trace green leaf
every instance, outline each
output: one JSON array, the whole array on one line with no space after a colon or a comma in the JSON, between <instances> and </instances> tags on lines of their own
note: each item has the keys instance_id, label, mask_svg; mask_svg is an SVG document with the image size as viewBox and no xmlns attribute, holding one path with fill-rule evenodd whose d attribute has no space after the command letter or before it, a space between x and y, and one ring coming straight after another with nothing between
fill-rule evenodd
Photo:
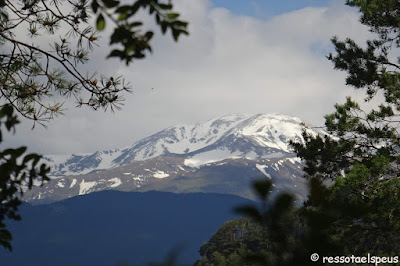
<instances>
[{"instance_id":1,"label":"green leaf","mask_svg":"<svg viewBox=\"0 0 400 266\"><path fill-rule=\"evenodd\" d=\"M97 13L99 6L98 2L95 0L93 0L91 5L92 9L95 14Z\"/></svg>"},{"instance_id":2,"label":"green leaf","mask_svg":"<svg viewBox=\"0 0 400 266\"><path fill-rule=\"evenodd\" d=\"M112 8L117 6L118 4L119 6L119 1L115 0L102 0L102 1L107 8Z\"/></svg>"},{"instance_id":3,"label":"green leaf","mask_svg":"<svg viewBox=\"0 0 400 266\"><path fill-rule=\"evenodd\" d=\"M106 57L110 58L108 57L118 57L122 58L126 55L125 54L124 52L120 50L115 49Z\"/></svg>"},{"instance_id":4,"label":"green leaf","mask_svg":"<svg viewBox=\"0 0 400 266\"><path fill-rule=\"evenodd\" d=\"M37 154L29 154L25 156L23 160L23 164L26 164L27 162L32 160L33 162L32 164L33 166L36 165L39 160L40 160L41 156Z\"/></svg>"},{"instance_id":5,"label":"green leaf","mask_svg":"<svg viewBox=\"0 0 400 266\"><path fill-rule=\"evenodd\" d=\"M130 54L136 51L136 46L133 44L129 45L126 45L125 48L125 54L129 55Z\"/></svg>"},{"instance_id":6,"label":"green leaf","mask_svg":"<svg viewBox=\"0 0 400 266\"><path fill-rule=\"evenodd\" d=\"M174 41L178 41L178 40L180 33L178 30L174 29L172 31L172 36L173 34Z\"/></svg>"},{"instance_id":7,"label":"green leaf","mask_svg":"<svg viewBox=\"0 0 400 266\"><path fill-rule=\"evenodd\" d=\"M155 8L152 6L150 6L149 11L150 16L151 15L155 12Z\"/></svg>"},{"instance_id":8,"label":"green leaf","mask_svg":"<svg viewBox=\"0 0 400 266\"><path fill-rule=\"evenodd\" d=\"M3 151L3 154L6 155L10 155L11 157L11 159L15 159L22 155L26 150L27 148L25 146L21 146L23 147L20 147L16 149L7 149Z\"/></svg>"},{"instance_id":9,"label":"green leaf","mask_svg":"<svg viewBox=\"0 0 400 266\"><path fill-rule=\"evenodd\" d=\"M125 20L129 17L128 13L122 13L118 16L118 20L120 21Z\"/></svg>"},{"instance_id":10,"label":"green leaf","mask_svg":"<svg viewBox=\"0 0 400 266\"><path fill-rule=\"evenodd\" d=\"M152 31L148 31L147 33L146 31L145 37L148 42L153 36L154 34Z\"/></svg>"},{"instance_id":11,"label":"green leaf","mask_svg":"<svg viewBox=\"0 0 400 266\"><path fill-rule=\"evenodd\" d=\"M123 13L131 13L130 10L131 12L130 8L131 10L131 6L127 5L121 5L123 6L119 6L115 11L115 12L120 14Z\"/></svg>"},{"instance_id":12,"label":"green leaf","mask_svg":"<svg viewBox=\"0 0 400 266\"><path fill-rule=\"evenodd\" d=\"M160 3L158 6L162 9L164 10L168 10L172 9L173 5L172 7L172 4L166 4Z\"/></svg>"},{"instance_id":13,"label":"green leaf","mask_svg":"<svg viewBox=\"0 0 400 266\"><path fill-rule=\"evenodd\" d=\"M132 14L135 14L141 6L141 2L139 1L137 1L132 5L130 10Z\"/></svg>"},{"instance_id":14,"label":"green leaf","mask_svg":"<svg viewBox=\"0 0 400 266\"><path fill-rule=\"evenodd\" d=\"M166 31L168 26L167 22L163 21L161 21L161 26L162 32L164 35Z\"/></svg>"},{"instance_id":15,"label":"green leaf","mask_svg":"<svg viewBox=\"0 0 400 266\"><path fill-rule=\"evenodd\" d=\"M9 117L12 116L14 108L13 110L13 107L9 104L7 104L3 106L0 110L0 118L5 116Z\"/></svg>"},{"instance_id":16,"label":"green leaf","mask_svg":"<svg viewBox=\"0 0 400 266\"><path fill-rule=\"evenodd\" d=\"M106 23L104 18L102 14L100 14L97 18L96 22L96 26L97 30L101 31L104 30L105 26Z\"/></svg>"},{"instance_id":17,"label":"green leaf","mask_svg":"<svg viewBox=\"0 0 400 266\"><path fill-rule=\"evenodd\" d=\"M135 22L129 24L129 26L130 28L142 26L143 24L143 23L139 21L135 21Z\"/></svg>"},{"instance_id":18,"label":"green leaf","mask_svg":"<svg viewBox=\"0 0 400 266\"><path fill-rule=\"evenodd\" d=\"M178 16L179 18L179 14L177 13L168 13L167 16L168 19L172 20L177 18Z\"/></svg>"}]
</instances>

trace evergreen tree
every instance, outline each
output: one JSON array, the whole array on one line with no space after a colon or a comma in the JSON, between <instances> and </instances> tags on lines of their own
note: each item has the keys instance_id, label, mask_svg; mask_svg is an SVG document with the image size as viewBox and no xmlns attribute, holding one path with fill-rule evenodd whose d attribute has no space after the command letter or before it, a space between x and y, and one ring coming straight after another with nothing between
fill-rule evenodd
<instances>
[{"instance_id":1,"label":"evergreen tree","mask_svg":"<svg viewBox=\"0 0 400 266\"><path fill-rule=\"evenodd\" d=\"M219 263L225 263L228 265L289 265L294 262L294 256L298 243L298 236L301 230L300 226L299 213L293 203L293 197L287 194L280 194L272 204L270 204L268 198L272 183L268 180L254 182L254 189L262 204L261 206L242 206L237 208L236 211L250 217L244 218L239 218L226 223L214 234L208 242L202 245L200 249L201 260L194 265L223 265Z\"/></svg>"},{"instance_id":2,"label":"evergreen tree","mask_svg":"<svg viewBox=\"0 0 400 266\"><path fill-rule=\"evenodd\" d=\"M153 17L164 35L169 30L176 41L181 34L187 34L187 22L179 20L179 14L174 12L171 1L147 0L138 0L129 2L116 0L0 0L0 100L0 126L4 126L8 130L12 130L18 122L15 112L26 118L42 125L62 112L62 102L69 97L74 98L78 106L87 106L95 110L100 108L113 110L119 107L123 99L121 92L130 92L130 85L126 83L122 77L114 77L108 73L99 74L92 72L84 73L81 66L88 61L88 55L97 43L101 31L106 28L106 24L113 30L110 39L110 45L115 47L107 56L119 58L128 64L134 60L144 58L148 52L152 51L150 42L154 34L153 31L144 31L143 23L135 16L140 9L148 10ZM0 151L0 245L11 250L11 233L6 229L5 218L20 219L17 208L21 203L20 196L26 188L31 188L34 180L46 181L49 170L45 165L38 165L40 156L36 154L24 155L26 147ZM39 46L40 42L48 36L54 36L47 47ZM91 25L91 17L95 18L95 25Z\"/></svg>"},{"instance_id":3,"label":"evergreen tree","mask_svg":"<svg viewBox=\"0 0 400 266\"><path fill-rule=\"evenodd\" d=\"M365 101L372 101L380 95L385 100L369 110L363 110L360 104L349 97L344 104L337 104L335 113L325 116L325 125L329 135L322 137L309 135L304 131L305 145L291 142L297 153L305 162L304 170L307 178L314 180L314 191L305 206L306 214L310 217L319 217L318 221L330 236L332 241L336 241L336 247L346 254L364 255L369 252L379 255L386 254L398 254L400 250L398 239L400 234L399 176L400 149L398 129L400 112L400 58L395 56L400 44L399 21L400 4L397 0L356 0L347 2L349 6L359 7L361 14L361 22L369 27L372 32L376 33L376 39L367 41L365 48L349 38L341 42L336 36L331 40L337 52L328 56L336 68L347 72L346 84L365 91ZM325 179L334 182L328 187L323 186Z\"/></svg>"},{"instance_id":4,"label":"evergreen tree","mask_svg":"<svg viewBox=\"0 0 400 266\"><path fill-rule=\"evenodd\" d=\"M347 5L358 7L361 13L361 22L369 27L377 38L367 41L365 46L357 44L349 38L341 41L336 36L332 39L336 52L328 56L335 68L347 72L346 84L365 91L365 101L372 103L381 96L384 100L369 110L364 110L361 104L349 97L344 104L335 104L336 112L325 116L325 124L328 134L324 136L312 136L304 129L303 135L305 143L290 142L298 156L305 162L304 172L310 183L310 193L303 207L293 212L293 205L289 196L281 195L271 208L259 210L256 206L240 207L240 211L258 221L264 228L261 234L272 244L258 253L258 262L267 265L317 265L309 259L312 253L317 253L321 256L331 256L346 255L365 256L369 253L378 256L397 256L400 251L400 182L399 178L400 156L400 139L398 129L400 122L400 57L397 56L400 48L400 2L396 0L348 0ZM255 184L256 191L264 205L270 188L267 182ZM245 253L241 258L249 258ZM276 234L265 233L272 231Z\"/></svg>"}]
</instances>

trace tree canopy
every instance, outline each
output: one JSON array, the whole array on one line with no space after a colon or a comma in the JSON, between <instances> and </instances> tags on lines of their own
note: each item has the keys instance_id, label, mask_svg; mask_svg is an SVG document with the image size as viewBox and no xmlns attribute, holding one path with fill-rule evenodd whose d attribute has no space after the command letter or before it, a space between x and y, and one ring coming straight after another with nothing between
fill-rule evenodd
<instances>
[{"instance_id":1,"label":"tree canopy","mask_svg":"<svg viewBox=\"0 0 400 266\"><path fill-rule=\"evenodd\" d=\"M376 252L380 254L397 254L400 249L398 244L400 210L398 202L400 149L398 132L400 111L400 58L397 54L400 47L400 38L399 29L400 21L398 1L366 0L347 1L350 6L359 7L361 14L361 22L369 27L376 37L363 45L359 44L348 38L342 41L336 37L332 39L336 52L327 57L333 63L335 68L347 72L346 84L366 92L364 101L373 103L382 97L383 101L377 104L369 110L363 109L361 104L349 97L344 104L337 104L335 112L325 116L325 126L330 135L314 137L304 133L306 144L293 143L298 156L305 160L305 173L308 178L314 179L322 185L322 181L329 180L334 181L319 198L310 199L306 205L310 212L320 212L328 216L337 229L333 234L349 245L344 245L345 251L357 253Z\"/></svg>"},{"instance_id":2,"label":"tree canopy","mask_svg":"<svg viewBox=\"0 0 400 266\"><path fill-rule=\"evenodd\" d=\"M271 180L260 180L253 183L253 188L255 193L261 202L261 206L240 206L236 208L236 212L249 217L235 219L226 223L212 236L210 240L202 245L199 251L202 258L194 265L238 265L294 265L295 254L299 240L296 236L302 231L301 226L299 212L294 205L294 199L291 195L283 193L277 196L272 204L269 197L272 184Z\"/></svg>"},{"instance_id":3,"label":"tree canopy","mask_svg":"<svg viewBox=\"0 0 400 266\"><path fill-rule=\"evenodd\" d=\"M152 51L151 42L154 34L153 30L144 30L146 25L137 16L140 10L148 11L149 15L155 18L155 24L163 34L170 32L175 42L183 34L187 34L187 22L180 20L178 13L174 12L172 1L146 0L137 0L132 2L112 0L0 0L0 126L4 126L7 131L15 130L15 126L18 122L17 113L23 117L46 126L45 122L62 113L62 105L64 100L70 97L74 98L78 107L87 106L93 109L118 109L123 99L122 93L131 91L129 83L122 77L114 77L109 73L85 72L81 66L89 60L88 55L96 46L102 31L109 27L112 31L109 43L111 48L108 57L116 57L128 64L136 60L145 58L147 53ZM25 154L26 146L15 149L7 149L0 152L0 245L11 250L11 233L6 229L5 218L19 220L18 207L21 203L20 195L27 189L31 188L35 180L43 182L49 180L47 175L50 170L44 163L39 166L40 155L34 154ZM3 140L0 130L0 142Z\"/></svg>"},{"instance_id":4,"label":"tree canopy","mask_svg":"<svg viewBox=\"0 0 400 266\"><path fill-rule=\"evenodd\" d=\"M9 1L1 0L0 5L0 39L2 46L0 57L1 98L10 104L22 115L37 122L45 121L60 113L62 103L58 102L53 103L49 102L57 94L67 97L74 97L78 106L86 105L93 109L104 108L117 108L123 98L120 92L131 90L130 86L120 77L114 77L106 73L82 73L81 65L88 61L88 55L95 47L98 41L99 35L107 26L113 29L109 42L112 49L108 56L119 58L129 65L133 60L145 58L147 52L152 51L150 42L155 32L149 30L145 31L143 23L135 17L140 9L148 10L149 14L155 17L156 23L164 34L169 30L176 41L181 34L187 34L187 22L179 20L179 14L174 12L172 3L155 0L137 0L130 4L116 0L27 0ZM40 38L51 36L46 40L51 43L41 46Z\"/></svg>"},{"instance_id":5,"label":"tree canopy","mask_svg":"<svg viewBox=\"0 0 400 266\"><path fill-rule=\"evenodd\" d=\"M279 201L273 205L271 210L258 210L254 205L238 209L243 213L253 218L266 228L261 232L269 232L277 223L284 227L275 227L277 234L283 236L288 235L293 237L291 243L284 237L276 239L279 250L268 247L264 250L272 252L274 260L261 253L258 262L263 263L267 260L269 265L316 265L310 258L311 254L317 253L321 256L365 256L369 253L375 256L397 256L400 251L399 239L400 233L400 181L399 177L400 157L400 139L398 129L400 125L400 61L399 53L400 43L400 6L398 0L348 0L347 5L359 8L361 15L360 22L369 27L375 38L361 45L349 38L342 40L338 37L331 38L336 51L327 56L336 69L347 72L346 84L354 88L365 92L363 101L371 103L373 107L365 110L362 103L348 97L344 103L335 105L335 112L325 116L326 136L309 135L305 127L303 134L305 143L290 142L296 153L304 162L305 177L310 180L310 193L304 205L295 212L289 212L291 203L287 197L285 208L277 208ZM270 186L256 185L256 191L264 202ZM276 220L281 214L285 214L300 227L283 226L286 221ZM269 234L263 233L265 239Z\"/></svg>"}]
</instances>

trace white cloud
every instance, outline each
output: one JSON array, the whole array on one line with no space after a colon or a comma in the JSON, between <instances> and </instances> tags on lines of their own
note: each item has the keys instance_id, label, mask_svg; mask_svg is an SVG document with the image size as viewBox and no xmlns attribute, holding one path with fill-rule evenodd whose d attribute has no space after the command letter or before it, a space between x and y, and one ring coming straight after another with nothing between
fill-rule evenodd
<instances>
[{"instance_id":1,"label":"white cloud","mask_svg":"<svg viewBox=\"0 0 400 266\"><path fill-rule=\"evenodd\" d=\"M208 0L178 0L177 5L183 17L190 22L190 37L182 36L177 44L168 36L156 37L153 45L154 53L144 60L126 67L124 63L113 60L101 61L109 51L104 37L102 46L92 54L93 61L89 65L104 73L119 73L131 81L135 90L134 94L126 96L125 106L115 114L100 111L94 112L84 109L75 109L73 104L68 104L69 109L64 117L58 118L49 124L49 130L40 129L29 132L29 122L17 128L17 134L7 144L30 144L31 150L43 153L68 153L89 152L109 148L126 146L139 139L171 125L178 124L199 122L213 117L231 113L255 113L278 112L294 115L314 124L322 124L323 115L333 110L334 103L343 101L345 96L352 94L352 89L343 85L345 74L334 70L332 64L324 57L332 49L330 38L334 35L353 38L357 41L365 40L369 35L367 29L358 22L357 10L344 6L343 1L333 1L331 6L324 8L307 8L273 17L265 21L250 17L234 15L224 8L213 8Z\"/></svg>"}]
</instances>

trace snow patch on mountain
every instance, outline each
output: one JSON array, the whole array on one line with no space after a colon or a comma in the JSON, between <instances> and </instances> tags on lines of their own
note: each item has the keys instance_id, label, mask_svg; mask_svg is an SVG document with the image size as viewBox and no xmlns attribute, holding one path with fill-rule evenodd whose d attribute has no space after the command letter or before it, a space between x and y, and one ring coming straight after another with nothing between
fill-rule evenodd
<instances>
[{"instance_id":1,"label":"snow patch on mountain","mask_svg":"<svg viewBox=\"0 0 400 266\"><path fill-rule=\"evenodd\" d=\"M121 179L116 177L114 178L112 178L107 181L112 184L108 186L111 188L114 188L120 186L122 183Z\"/></svg>"},{"instance_id":2,"label":"snow patch on mountain","mask_svg":"<svg viewBox=\"0 0 400 266\"><path fill-rule=\"evenodd\" d=\"M294 158L289 158L285 159L287 160L293 164L301 164L301 158L297 157L292 157Z\"/></svg>"},{"instance_id":3,"label":"snow patch on mountain","mask_svg":"<svg viewBox=\"0 0 400 266\"><path fill-rule=\"evenodd\" d=\"M196 155L184 160L184 165L191 167L198 167L203 165L220 161L230 158L232 159L239 158L240 158L241 153L240 152L232 153L230 150L224 149L213 150L197 154Z\"/></svg>"},{"instance_id":4,"label":"snow patch on mountain","mask_svg":"<svg viewBox=\"0 0 400 266\"><path fill-rule=\"evenodd\" d=\"M73 179L71 183L69 188L70 188L74 187L77 182L77 179Z\"/></svg>"},{"instance_id":5,"label":"snow patch on mountain","mask_svg":"<svg viewBox=\"0 0 400 266\"><path fill-rule=\"evenodd\" d=\"M169 176L170 175L162 171L158 171L156 172L155 172L153 176L156 178L163 179L161 178L165 178Z\"/></svg>"},{"instance_id":6,"label":"snow patch on mountain","mask_svg":"<svg viewBox=\"0 0 400 266\"><path fill-rule=\"evenodd\" d=\"M83 195L89 193L89 191L92 187L96 186L97 182L93 181L85 182L85 180L83 179L80 184L79 195Z\"/></svg>"},{"instance_id":7,"label":"snow patch on mountain","mask_svg":"<svg viewBox=\"0 0 400 266\"><path fill-rule=\"evenodd\" d=\"M92 154L54 155L44 156L43 161L52 167L51 177L61 177L69 175L81 175L113 168L136 161L142 161L162 155L173 155L186 156L184 166L195 167L227 159L244 158L252 159L284 157L294 153L288 144L289 139L303 143L302 132L302 121L298 118L280 114L260 114L256 115L230 115L212 119L203 123L192 125L181 125L168 128L124 148L96 152ZM308 130L313 135L325 133L315 130Z\"/></svg>"},{"instance_id":8,"label":"snow patch on mountain","mask_svg":"<svg viewBox=\"0 0 400 266\"><path fill-rule=\"evenodd\" d=\"M64 180L60 180L57 184L57 186L63 188L65 185L64 181L65 182Z\"/></svg>"},{"instance_id":9,"label":"snow patch on mountain","mask_svg":"<svg viewBox=\"0 0 400 266\"><path fill-rule=\"evenodd\" d=\"M302 131L302 122L299 118L278 114L259 114L243 122L237 132L237 133L252 139L257 142L260 146L274 148L288 153L293 152L288 145L288 141L291 140L302 141L301 133Z\"/></svg>"},{"instance_id":10,"label":"snow patch on mountain","mask_svg":"<svg viewBox=\"0 0 400 266\"><path fill-rule=\"evenodd\" d=\"M266 172L265 169L265 168L269 167L265 165L256 164L256 168L267 177L271 180L272 179L271 175Z\"/></svg>"},{"instance_id":11,"label":"snow patch on mountain","mask_svg":"<svg viewBox=\"0 0 400 266\"><path fill-rule=\"evenodd\" d=\"M113 161L122 154L119 149L112 149L114 150L100 151L96 152L92 154L82 153L84 154L60 155L48 155L43 157L42 161L51 167L52 170L50 176L54 178L66 176L71 175L81 175L91 173L89 172L104 170L117 166Z\"/></svg>"},{"instance_id":12,"label":"snow patch on mountain","mask_svg":"<svg viewBox=\"0 0 400 266\"><path fill-rule=\"evenodd\" d=\"M275 153L271 153L263 155L259 155L252 151L245 153L238 151L232 152L227 149L220 149L218 150L213 150L197 154L184 160L184 165L189 166L187 167L197 168L207 164L213 163L221 161L228 159L237 159L244 158L250 160L285 157L284 153L277 152Z\"/></svg>"}]
</instances>

